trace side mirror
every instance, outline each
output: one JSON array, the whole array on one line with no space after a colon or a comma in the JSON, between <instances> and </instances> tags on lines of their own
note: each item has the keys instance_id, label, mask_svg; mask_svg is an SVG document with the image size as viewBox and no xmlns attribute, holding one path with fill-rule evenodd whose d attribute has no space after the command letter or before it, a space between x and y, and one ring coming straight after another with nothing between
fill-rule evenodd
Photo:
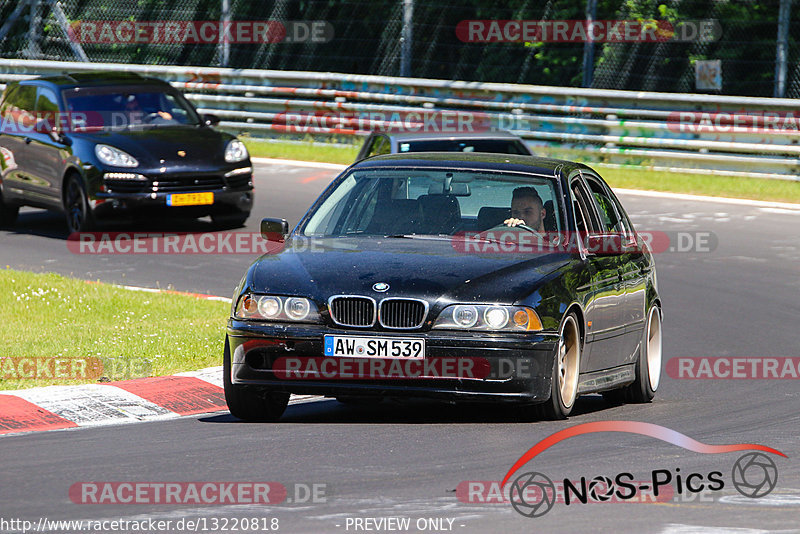
<instances>
[{"instance_id":1,"label":"side mirror","mask_svg":"<svg viewBox=\"0 0 800 534\"><path fill-rule=\"evenodd\" d=\"M268 241L278 241L283 242L289 233L289 226L286 219L266 218L261 219L261 226L260 228L262 237Z\"/></svg>"},{"instance_id":2,"label":"side mirror","mask_svg":"<svg viewBox=\"0 0 800 534\"><path fill-rule=\"evenodd\" d=\"M213 126L217 125L220 121L221 119L217 115L211 114L202 114L201 118L206 126Z\"/></svg>"},{"instance_id":3,"label":"side mirror","mask_svg":"<svg viewBox=\"0 0 800 534\"><path fill-rule=\"evenodd\" d=\"M45 119L42 119L37 122L34 127L34 131L41 134L46 134L54 142L60 143L64 143L63 137L57 126L51 125L49 121Z\"/></svg>"},{"instance_id":4,"label":"side mirror","mask_svg":"<svg viewBox=\"0 0 800 534\"><path fill-rule=\"evenodd\" d=\"M615 233L613 234L593 234L588 236L586 240L586 245L589 252L590 253L598 255L610 255L621 254L623 251L623 234Z\"/></svg>"}]
</instances>

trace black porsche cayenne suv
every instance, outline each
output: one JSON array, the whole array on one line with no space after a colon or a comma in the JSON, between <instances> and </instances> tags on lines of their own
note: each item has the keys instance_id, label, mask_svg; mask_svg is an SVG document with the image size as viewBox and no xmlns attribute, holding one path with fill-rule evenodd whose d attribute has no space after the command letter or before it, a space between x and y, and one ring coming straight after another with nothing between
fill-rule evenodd
<instances>
[{"instance_id":1,"label":"black porsche cayenne suv","mask_svg":"<svg viewBox=\"0 0 800 534\"><path fill-rule=\"evenodd\" d=\"M90 231L99 220L121 216L162 214L171 217L210 217L216 225L229 227L242 226L249 215L253 202L252 166L245 145L234 136L213 129L220 119L212 115L200 115L181 93L166 82L129 73L96 72L67 74L9 83L0 102L0 224L6 226L15 223L21 205L64 211L70 232Z\"/></svg>"}]
</instances>

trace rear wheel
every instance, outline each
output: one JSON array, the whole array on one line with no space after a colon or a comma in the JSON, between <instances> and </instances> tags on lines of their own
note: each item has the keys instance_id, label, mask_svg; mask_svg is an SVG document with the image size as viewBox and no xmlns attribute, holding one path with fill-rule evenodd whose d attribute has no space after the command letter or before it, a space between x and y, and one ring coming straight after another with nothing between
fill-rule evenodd
<instances>
[{"instance_id":1,"label":"rear wheel","mask_svg":"<svg viewBox=\"0 0 800 534\"><path fill-rule=\"evenodd\" d=\"M73 175L67 178L65 186L64 203L64 208L66 215L67 226L70 233L90 231L94 229L95 225L94 219L85 190L80 180L77 176Z\"/></svg>"},{"instance_id":2,"label":"rear wheel","mask_svg":"<svg viewBox=\"0 0 800 534\"><path fill-rule=\"evenodd\" d=\"M244 226L251 212L239 212L237 213L229 214L211 215L212 224L216 227L222 229L240 228L240 227Z\"/></svg>"},{"instance_id":3,"label":"rear wheel","mask_svg":"<svg viewBox=\"0 0 800 534\"><path fill-rule=\"evenodd\" d=\"M231 371L232 367L230 350L227 335L225 341L223 365L223 382L225 398L231 414L239 419L251 422L276 422L284 412L288 404L290 393L276 392L267 387L260 386L232 384Z\"/></svg>"},{"instance_id":4,"label":"rear wheel","mask_svg":"<svg viewBox=\"0 0 800 534\"><path fill-rule=\"evenodd\" d=\"M632 403L647 403L653 399L660 383L662 360L662 342L661 315L660 308L654 304L649 311L639 348L639 353L636 365L634 382L625 388L609 391L603 393L604 398L610 402L615 403L627 402Z\"/></svg>"},{"instance_id":5,"label":"rear wheel","mask_svg":"<svg viewBox=\"0 0 800 534\"><path fill-rule=\"evenodd\" d=\"M543 418L555 420L564 419L568 417L572 411L578 396L578 388L581 348L580 332L575 314L571 312L565 319L561 326L558 345L555 356L551 384L551 392L550 399L544 403L538 405L540 414Z\"/></svg>"}]
</instances>

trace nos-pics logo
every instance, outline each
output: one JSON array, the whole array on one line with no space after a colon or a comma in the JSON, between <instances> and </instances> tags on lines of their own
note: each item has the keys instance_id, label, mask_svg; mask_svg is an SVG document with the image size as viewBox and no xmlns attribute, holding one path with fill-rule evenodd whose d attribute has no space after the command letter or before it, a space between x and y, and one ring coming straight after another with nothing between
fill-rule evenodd
<instances>
[{"instance_id":1,"label":"nos-pics logo","mask_svg":"<svg viewBox=\"0 0 800 534\"><path fill-rule=\"evenodd\" d=\"M582 477L578 480L563 479L557 483L541 472L529 471L519 475L510 482L509 499L515 511L529 518L541 517L551 510L558 501L566 505L605 502L631 502L646 492L657 498L661 495L681 495L720 491L727 485L723 471L697 472L682 472L680 468L652 470L649 476L637 481L632 473L622 472L612 476L599 475L589 479ZM713 445L704 444L668 428L648 423L625 421L609 421L582 424L558 432L539 442L521 457L507 473L500 486L505 486L513 475L526 463L544 450L569 437L596 432L624 432L645 435L680 446L691 451L706 454L718 454L745 450L750 451L738 458L730 471L730 482L741 495L753 499L767 496L777 486L778 468L772 458L763 452L786 457L783 453L769 447L753 444Z\"/></svg>"}]
</instances>

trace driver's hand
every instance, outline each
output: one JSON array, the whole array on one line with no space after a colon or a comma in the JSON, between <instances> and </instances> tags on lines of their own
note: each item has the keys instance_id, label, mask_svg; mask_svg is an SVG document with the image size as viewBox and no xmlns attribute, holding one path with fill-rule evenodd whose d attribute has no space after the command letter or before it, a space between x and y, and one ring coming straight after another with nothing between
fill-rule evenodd
<instances>
[{"instance_id":1,"label":"driver's hand","mask_svg":"<svg viewBox=\"0 0 800 534\"><path fill-rule=\"evenodd\" d=\"M521 219L513 218L509 218L504 221L505 226L514 227L525 224L525 221Z\"/></svg>"},{"instance_id":2,"label":"driver's hand","mask_svg":"<svg viewBox=\"0 0 800 534\"><path fill-rule=\"evenodd\" d=\"M157 113L162 119L167 120L172 120L172 116L170 113L163 111L158 111Z\"/></svg>"}]
</instances>

